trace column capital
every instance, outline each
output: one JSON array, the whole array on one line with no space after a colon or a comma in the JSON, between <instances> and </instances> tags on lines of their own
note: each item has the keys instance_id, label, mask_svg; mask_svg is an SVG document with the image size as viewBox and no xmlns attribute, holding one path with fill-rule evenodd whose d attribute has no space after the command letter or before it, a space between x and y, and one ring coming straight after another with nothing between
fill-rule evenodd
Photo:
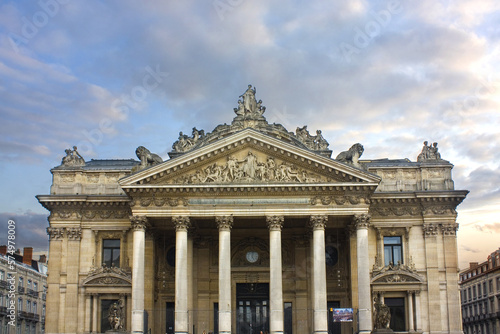
<instances>
[{"instance_id":1,"label":"column capital","mask_svg":"<svg viewBox=\"0 0 500 334\"><path fill-rule=\"evenodd\" d=\"M178 231L186 231L189 229L190 225L190 218L187 216L175 216L173 217L172 218L172 222L173 220L175 230Z\"/></svg>"},{"instance_id":2,"label":"column capital","mask_svg":"<svg viewBox=\"0 0 500 334\"><path fill-rule=\"evenodd\" d=\"M216 216L215 218L217 226L219 230L223 230L230 231L233 225L234 220L232 215L228 215L230 216Z\"/></svg>"},{"instance_id":3,"label":"column capital","mask_svg":"<svg viewBox=\"0 0 500 334\"><path fill-rule=\"evenodd\" d=\"M281 231L283 227L284 220L284 216L266 216L266 221L268 225L269 230L272 231Z\"/></svg>"},{"instance_id":4,"label":"column capital","mask_svg":"<svg viewBox=\"0 0 500 334\"><path fill-rule=\"evenodd\" d=\"M328 220L328 216L326 215L313 215L315 216L310 216L309 225L310 226L312 230L324 230L326 226L326 224Z\"/></svg>"},{"instance_id":5,"label":"column capital","mask_svg":"<svg viewBox=\"0 0 500 334\"><path fill-rule=\"evenodd\" d=\"M438 224L430 223L426 223L428 224L423 224L422 228L424 235L424 237L437 236L438 232L438 228L439 228Z\"/></svg>"},{"instance_id":6,"label":"column capital","mask_svg":"<svg viewBox=\"0 0 500 334\"><path fill-rule=\"evenodd\" d=\"M62 228L49 227L48 226L46 230L50 240L58 240L62 239L65 235L65 228L61 227Z\"/></svg>"},{"instance_id":7,"label":"column capital","mask_svg":"<svg viewBox=\"0 0 500 334\"><path fill-rule=\"evenodd\" d=\"M130 216L130 219L133 230L136 231L140 230L145 231L148 226L147 217L145 216Z\"/></svg>"},{"instance_id":8,"label":"column capital","mask_svg":"<svg viewBox=\"0 0 500 334\"><path fill-rule=\"evenodd\" d=\"M371 225L370 222L371 216L368 214L357 214L359 215L354 215L353 220L353 226L357 229L369 229L367 228Z\"/></svg>"},{"instance_id":9,"label":"column capital","mask_svg":"<svg viewBox=\"0 0 500 334\"><path fill-rule=\"evenodd\" d=\"M450 223L448 224L442 224L441 226L441 230L444 236L455 236L458 229L459 225L458 223Z\"/></svg>"},{"instance_id":10,"label":"column capital","mask_svg":"<svg viewBox=\"0 0 500 334\"><path fill-rule=\"evenodd\" d=\"M81 240L82 229L79 227L71 227L73 228L68 228L67 227L66 232L68 239L68 240L79 241Z\"/></svg>"}]
</instances>

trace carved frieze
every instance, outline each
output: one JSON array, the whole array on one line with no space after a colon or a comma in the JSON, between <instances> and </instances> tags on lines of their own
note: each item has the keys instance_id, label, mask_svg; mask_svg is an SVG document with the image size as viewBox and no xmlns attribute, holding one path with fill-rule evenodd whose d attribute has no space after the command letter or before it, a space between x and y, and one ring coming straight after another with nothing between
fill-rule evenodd
<instances>
[{"instance_id":1,"label":"carved frieze","mask_svg":"<svg viewBox=\"0 0 500 334\"><path fill-rule=\"evenodd\" d=\"M362 195L334 195L332 196L316 196L312 197L310 202L312 205L316 205L320 204L325 205L346 205L370 204L370 200L368 196Z\"/></svg>"},{"instance_id":2,"label":"carved frieze","mask_svg":"<svg viewBox=\"0 0 500 334\"><path fill-rule=\"evenodd\" d=\"M186 198L164 197L156 194L152 194L154 195L150 197L140 197L135 200L131 201L131 206L135 206L138 205L142 207L149 207L153 206L158 207L176 207L181 205L186 206L188 205L188 199Z\"/></svg>"},{"instance_id":3,"label":"carved frieze","mask_svg":"<svg viewBox=\"0 0 500 334\"><path fill-rule=\"evenodd\" d=\"M83 286L122 286L131 287L132 280L130 268L124 269L116 267L104 267L91 268L86 278L83 282Z\"/></svg>"},{"instance_id":4,"label":"carved frieze","mask_svg":"<svg viewBox=\"0 0 500 334\"><path fill-rule=\"evenodd\" d=\"M448 214L452 215L456 215L456 211L454 207L452 207L449 205L437 205L435 206L430 206L426 207L423 213L425 215L448 215Z\"/></svg>"},{"instance_id":5,"label":"carved frieze","mask_svg":"<svg viewBox=\"0 0 500 334\"><path fill-rule=\"evenodd\" d=\"M383 207L374 207L370 208L370 213L374 215L385 216L406 216L404 215L412 216L416 216L421 214L421 208L417 206L385 206Z\"/></svg>"}]
</instances>

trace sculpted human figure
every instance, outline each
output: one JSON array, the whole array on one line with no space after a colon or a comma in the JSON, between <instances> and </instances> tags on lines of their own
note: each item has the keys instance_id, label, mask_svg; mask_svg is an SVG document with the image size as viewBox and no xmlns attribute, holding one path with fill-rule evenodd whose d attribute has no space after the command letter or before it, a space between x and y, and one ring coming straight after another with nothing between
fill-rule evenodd
<instances>
[{"instance_id":1,"label":"sculpted human figure","mask_svg":"<svg viewBox=\"0 0 500 334\"><path fill-rule=\"evenodd\" d=\"M419 162L430 160L442 160L439 152L437 147L438 143L434 142L432 145L428 145L428 141L424 141L424 145L420 154L418 155L417 160Z\"/></svg>"},{"instance_id":2,"label":"sculpted human figure","mask_svg":"<svg viewBox=\"0 0 500 334\"><path fill-rule=\"evenodd\" d=\"M321 129L316 131L316 136L314 141L316 150L326 150L329 145L322 135Z\"/></svg>"},{"instance_id":3,"label":"sculpted human figure","mask_svg":"<svg viewBox=\"0 0 500 334\"><path fill-rule=\"evenodd\" d=\"M256 169L257 165L256 157L250 150L247 156L242 162L244 163L243 166L243 174L248 177L253 179L255 176Z\"/></svg>"},{"instance_id":4,"label":"sculpted human figure","mask_svg":"<svg viewBox=\"0 0 500 334\"><path fill-rule=\"evenodd\" d=\"M65 166L81 166L85 165L85 161L82 156L78 153L77 148L76 146L73 146L73 150L69 149L65 150L66 155L62 160L61 164Z\"/></svg>"},{"instance_id":5,"label":"sculpted human figure","mask_svg":"<svg viewBox=\"0 0 500 334\"><path fill-rule=\"evenodd\" d=\"M256 101L255 96L256 92L256 88L252 89L252 85L248 85L248 87L246 91L241 95L239 96L243 98L244 107L245 111L252 113L256 110Z\"/></svg>"}]
</instances>

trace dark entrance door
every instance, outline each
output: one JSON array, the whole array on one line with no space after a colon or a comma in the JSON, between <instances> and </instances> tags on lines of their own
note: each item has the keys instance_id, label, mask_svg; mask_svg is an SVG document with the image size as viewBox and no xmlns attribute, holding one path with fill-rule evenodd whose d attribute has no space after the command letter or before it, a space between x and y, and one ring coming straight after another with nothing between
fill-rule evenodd
<instances>
[{"instance_id":1,"label":"dark entrance door","mask_svg":"<svg viewBox=\"0 0 500 334\"><path fill-rule=\"evenodd\" d=\"M341 334L341 324L338 322L334 322L333 319L333 309L335 308L339 308L340 306L340 302L338 301L329 301L327 302L328 312L328 334Z\"/></svg>"},{"instance_id":2,"label":"dark entrance door","mask_svg":"<svg viewBox=\"0 0 500 334\"><path fill-rule=\"evenodd\" d=\"M175 303L173 302L167 302L166 305L166 334L174 334L175 326Z\"/></svg>"},{"instance_id":3,"label":"dark entrance door","mask_svg":"<svg viewBox=\"0 0 500 334\"><path fill-rule=\"evenodd\" d=\"M269 332L269 283L240 283L236 285L237 299L237 333L242 334L258 334L261 332Z\"/></svg>"}]
</instances>

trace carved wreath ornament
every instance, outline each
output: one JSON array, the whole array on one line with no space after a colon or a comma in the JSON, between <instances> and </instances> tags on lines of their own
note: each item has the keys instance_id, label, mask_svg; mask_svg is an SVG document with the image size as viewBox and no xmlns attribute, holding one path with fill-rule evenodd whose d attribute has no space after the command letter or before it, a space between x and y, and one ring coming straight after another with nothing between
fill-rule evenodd
<instances>
[{"instance_id":1,"label":"carved wreath ornament","mask_svg":"<svg viewBox=\"0 0 500 334\"><path fill-rule=\"evenodd\" d=\"M172 181L178 184L218 183L251 182L287 182L310 183L318 182L322 177L286 162L278 164L273 157L268 157L266 162L259 161L256 155L249 151L247 155L242 161L233 156L228 156L227 161L223 164L214 163L202 169L188 175L183 176Z\"/></svg>"}]
</instances>

